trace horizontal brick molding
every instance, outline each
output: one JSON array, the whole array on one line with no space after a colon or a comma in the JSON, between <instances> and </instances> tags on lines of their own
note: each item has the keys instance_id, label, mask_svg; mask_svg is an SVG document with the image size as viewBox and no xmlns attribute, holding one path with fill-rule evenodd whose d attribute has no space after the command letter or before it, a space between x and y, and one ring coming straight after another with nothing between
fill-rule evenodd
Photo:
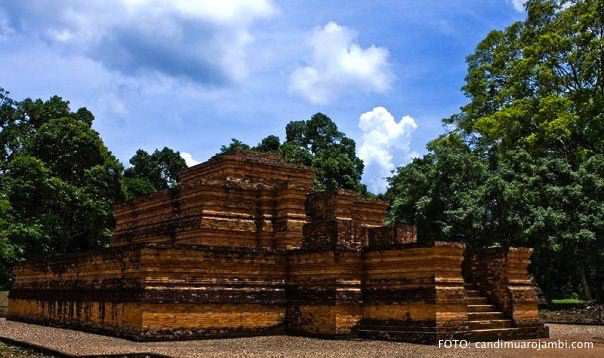
<instances>
[{"instance_id":1,"label":"horizontal brick molding","mask_svg":"<svg viewBox=\"0 0 604 358\"><path fill-rule=\"evenodd\" d=\"M418 243L414 225L383 226L387 205L384 201L364 198L352 191L312 192L313 173L310 169L285 163L277 156L269 154L236 153L220 155L184 171L176 188L156 193L116 206L114 212L116 224L111 247L87 253L28 261L15 266L15 284L9 296L8 313L9 319L88 330L138 340L160 340L242 336L285 333L321 337L363 337L429 342L442 338L461 337L469 339L541 337L548 334L537 316L534 284L528 279L527 266L531 251L526 249L468 251L462 243L442 242Z\"/></svg>"}]
</instances>

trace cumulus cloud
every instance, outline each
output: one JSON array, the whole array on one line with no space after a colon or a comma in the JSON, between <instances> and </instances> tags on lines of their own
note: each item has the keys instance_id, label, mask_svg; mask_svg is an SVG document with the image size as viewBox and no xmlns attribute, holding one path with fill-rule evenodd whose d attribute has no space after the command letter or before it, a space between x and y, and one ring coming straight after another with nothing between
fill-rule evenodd
<instances>
[{"instance_id":1,"label":"cumulus cloud","mask_svg":"<svg viewBox=\"0 0 604 358\"><path fill-rule=\"evenodd\" d=\"M514 9L519 12L524 12L525 10L525 5L528 0L509 0L511 3Z\"/></svg>"},{"instance_id":2,"label":"cumulus cloud","mask_svg":"<svg viewBox=\"0 0 604 358\"><path fill-rule=\"evenodd\" d=\"M299 94L310 102L316 104L321 104L329 102L345 91L383 92L390 88L393 76L389 68L389 53L386 48L371 46L364 48L355 42L357 34L350 29L333 22L328 22L325 26L315 29L309 40L311 54L307 65L295 69L290 77L290 90L294 93Z\"/></svg>"},{"instance_id":3,"label":"cumulus cloud","mask_svg":"<svg viewBox=\"0 0 604 358\"><path fill-rule=\"evenodd\" d=\"M23 0L7 2L0 6L8 15L10 27L18 33L33 35L64 50L80 53L113 69L128 75L152 72L179 78L185 78L202 84L217 85L244 78L248 71L247 60L247 49L253 38L250 29L254 22L272 15L277 11L270 0L199 0L195 1L181 0L62 0L44 1Z\"/></svg>"},{"instance_id":4,"label":"cumulus cloud","mask_svg":"<svg viewBox=\"0 0 604 358\"><path fill-rule=\"evenodd\" d=\"M190 167L196 165L200 163L200 161L194 159L191 153L184 152L180 152L180 156L184 159L188 167Z\"/></svg>"},{"instance_id":5,"label":"cumulus cloud","mask_svg":"<svg viewBox=\"0 0 604 358\"><path fill-rule=\"evenodd\" d=\"M359 127L362 132L362 137L361 144L358 151L358 155L364 162L366 166L365 175L365 180L368 184L370 190L374 192L383 192L386 188L386 182L385 178L391 175L391 171L395 169L395 165L399 165L417 156L417 153L413 152L410 147L411 136L417 127L415 119L408 115L403 116L398 123L393 115L384 107L378 106L369 111L362 114L359 120Z\"/></svg>"}]
</instances>

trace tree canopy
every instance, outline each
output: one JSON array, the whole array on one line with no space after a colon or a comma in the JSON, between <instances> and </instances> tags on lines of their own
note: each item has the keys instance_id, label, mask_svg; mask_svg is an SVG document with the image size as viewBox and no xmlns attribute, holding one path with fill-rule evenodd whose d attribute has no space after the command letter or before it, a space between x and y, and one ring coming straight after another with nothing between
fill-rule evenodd
<instances>
[{"instance_id":1,"label":"tree canopy","mask_svg":"<svg viewBox=\"0 0 604 358\"><path fill-rule=\"evenodd\" d=\"M156 150L151 155L140 149L130 160L131 166L124 171L123 167L107 148L98 134L92 127L94 116L85 107L72 112L68 102L55 95L46 101L26 99L22 101L14 101L5 90L0 89L0 287L9 284L9 269L14 263L27 258L82 251L107 246L113 227L113 203L175 186L178 172L187 166L179 153L168 148Z\"/></svg>"},{"instance_id":2,"label":"tree canopy","mask_svg":"<svg viewBox=\"0 0 604 358\"><path fill-rule=\"evenodd\" d=\"M221 154L236 151L255 151L279 153L287 162L312 167L315 171L315 189L332 191L339 189L347 189L367 194L366 186L360 182L364 167L362 160L356 156L356 146L355 141L339 131L335 122L322 113L317 113L308 120L292 121L286 125L286 139L282 144L278 136L270 135L262 139L259 144L253 147L233 138L230 144L221 146Z\"/></svg>"},{"instance_id":3,"label":"tree canopy","mask_svg":"<svg viewBox=\"0 0 604 358\"><path fill-rule=\"evenodd\" d=\"M140 148L130 160L131 166L124 171L124 185L126 193L126 197L129 199L157 191L174 187L176 185L179 172L187 167L185 160L181 157L179 152L166 147L161 150L156 149L151 155Z\"/></svg>"},{"instance_id":4,"label":"tree canopy","mask_svg":"<svg viewBox=\"0 0 604 358\"><path fill-rule=\"evenodd\" d=\"M422 240L463 240L472 246L515 245L535 247L533 270L541 286L549 297L579 292L589 300L594 292L601 299L604 294L604 160L604 2L595 0L569 1L532 0L527 3L528 19L513 24L504 30L491 32L468 58L468 71L463 89L469 101L458 113L443 121L454 129L428 145L428 154L399 169L391 179L387 196L392 199L391 221L417 221Z\"/></svg>"},{"instance_id":5,"label":"tree canopy","mask_svg":"<svg viewBox=\"0 0 604 358\"><path fill-rule=\"evenodd\" d=\"M19 102L10 99L6 91L0 90L0 199L0 260L5 267L22 258L47 255L56 253L80 251L102 246L107 242L113 222L112 213L112 203L123 198L121 184L122 166L106 147L97 132L90 128L95 117L83 107L72 113L67 101L55 96L46 101L29 99Z\"/></svg>"},{"instance_id":6,"label":"tree canopy","mask_svg":"<svg viewBox=\"0 0 604 358\"><path fill-rule=\"evenodd\" d=\"M306 121L292 121L286 125L286 140L281 149L285 159L291 162L307 165L315 169L316 175L316 187L321 190L335 190L340 188L362 192L366 192L366 187L360 182L364 167L363 161L356 154L356 145L354 141L338 130L337 126L328 116L318 112Z\"/></svg>"}]
</instances>

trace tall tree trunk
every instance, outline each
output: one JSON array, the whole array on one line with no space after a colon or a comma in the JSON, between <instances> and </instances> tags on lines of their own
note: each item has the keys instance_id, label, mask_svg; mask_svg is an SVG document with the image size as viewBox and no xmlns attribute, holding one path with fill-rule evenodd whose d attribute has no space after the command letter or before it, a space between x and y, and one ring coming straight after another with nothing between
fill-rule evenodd
<instances>
[{"instance_id":1,"label":"tall tree trunk","mask_svg":"<svg viewBox=\"0 0 604 358\"><path fill-rule=\"evenodd\" d=\"M587 278L585 268L583 265L579 265L579 273L581 281L581 283L583 287L583 295L586 300L590 301L592 300L592 296L590 287Z\"/></svg>"}]
</instances>

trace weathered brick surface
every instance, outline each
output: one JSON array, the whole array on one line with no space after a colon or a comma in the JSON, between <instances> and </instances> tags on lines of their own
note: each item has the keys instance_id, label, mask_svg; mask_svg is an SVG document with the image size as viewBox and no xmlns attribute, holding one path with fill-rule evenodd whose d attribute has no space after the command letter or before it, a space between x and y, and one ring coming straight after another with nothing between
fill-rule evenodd
<instances>
[{"instance_id":1,"label":"weathered brick surface","mask_svg":"<svg viewBox=\"0 0 604 358\"><path fill-rule=\"evenodd\" d=\"M362 331L410 331L439 333L454 332L463 332L467 330L466 306L464 300L464 283L461 271L461 265L464 249L462 245L437 242L431 247L412 247L407 249L373 250L366 253L365 264L365 280L363 284L364 308Z\"/></svg>"},{"instance_id":2,"label":"weathered brick surface","mask_svg":"<svg viewBox=\"0 0 604 358\"><path fill-rule=\"evenodd\" d=\"M352 334L361 318L361 305L362 301L361 286L363 263L360 252L347 250L341 251L327 249L315 252L297 251L288 254L287 307L287 326L290 331L298 334L338 336Z\"/></svg>"},{"instance_id":3,"label":"weathered brick surface","mask_svg":"<svg viewBox=\"0 0 604 358\"><path fill-rule=\"evenodd\" d=\"M0 317L5 317L6 314L8 310L8 291L0 291Z\"/></svg>"},{"instance_id":4,"label":"weathered brick surface","mask_svg":"<svg viewBox=\"0 0 604 358\"><path fill-rule=\"evenodd\" d=\"M405 248L405 245L412 244L417 242L416 228L412 225L405 225L397 224L399 225L385 226L372 228L368 230L368 246L372 249L391 249L397 247Z\"/></svg>"},{"instance_id":5,"label":"weathered brick surface","mask_svg":"<svg viewBox=\"0 0 604 358\"><path fill-rule=\"evenodd\" d=\"M15 268L16 281L10 294L9 319L79 328L140 340L221 337L283 333L336 337L357 336L427 342L440 338L472 336L462 274L464 246L460 244L435 242L427 246L417 243L415 228L409 225L383 226L387 204L381 201L364 199L352 192L310 193L313 177L311 170L283 163L276 156L239 153L219 156L183 172L177 187L115 207L116 227L111 247L94 252L23 263ZM511 248L507 252L486 251L477 255L466 254L466 281L473 281L512 318L518 329L508 332L489 333L494 337L540 337L547 333L537 318L534 284L528 280L526 268L531 251Z\"/></svg>"},{"instance_id":6,"label":"weathered brick surface","mask_svg":"<svg viewBox=\"0 0 604 358\"><path fill-rule=\"evenodd\" d=\"M181 244L220 246L279 248L285 249L299 247L302 241L302 227L307 220L304 208L304 202L312 184L313 174L309 169L292 166L281 162L271 155L255 155L231 154L218 156L205 163L185 170L181 175L181 181L175 189L155 193L119 206L115 210L116 226L113 239L113 246L144 242L177 242Z\"/></svg>"}]
</instances>

